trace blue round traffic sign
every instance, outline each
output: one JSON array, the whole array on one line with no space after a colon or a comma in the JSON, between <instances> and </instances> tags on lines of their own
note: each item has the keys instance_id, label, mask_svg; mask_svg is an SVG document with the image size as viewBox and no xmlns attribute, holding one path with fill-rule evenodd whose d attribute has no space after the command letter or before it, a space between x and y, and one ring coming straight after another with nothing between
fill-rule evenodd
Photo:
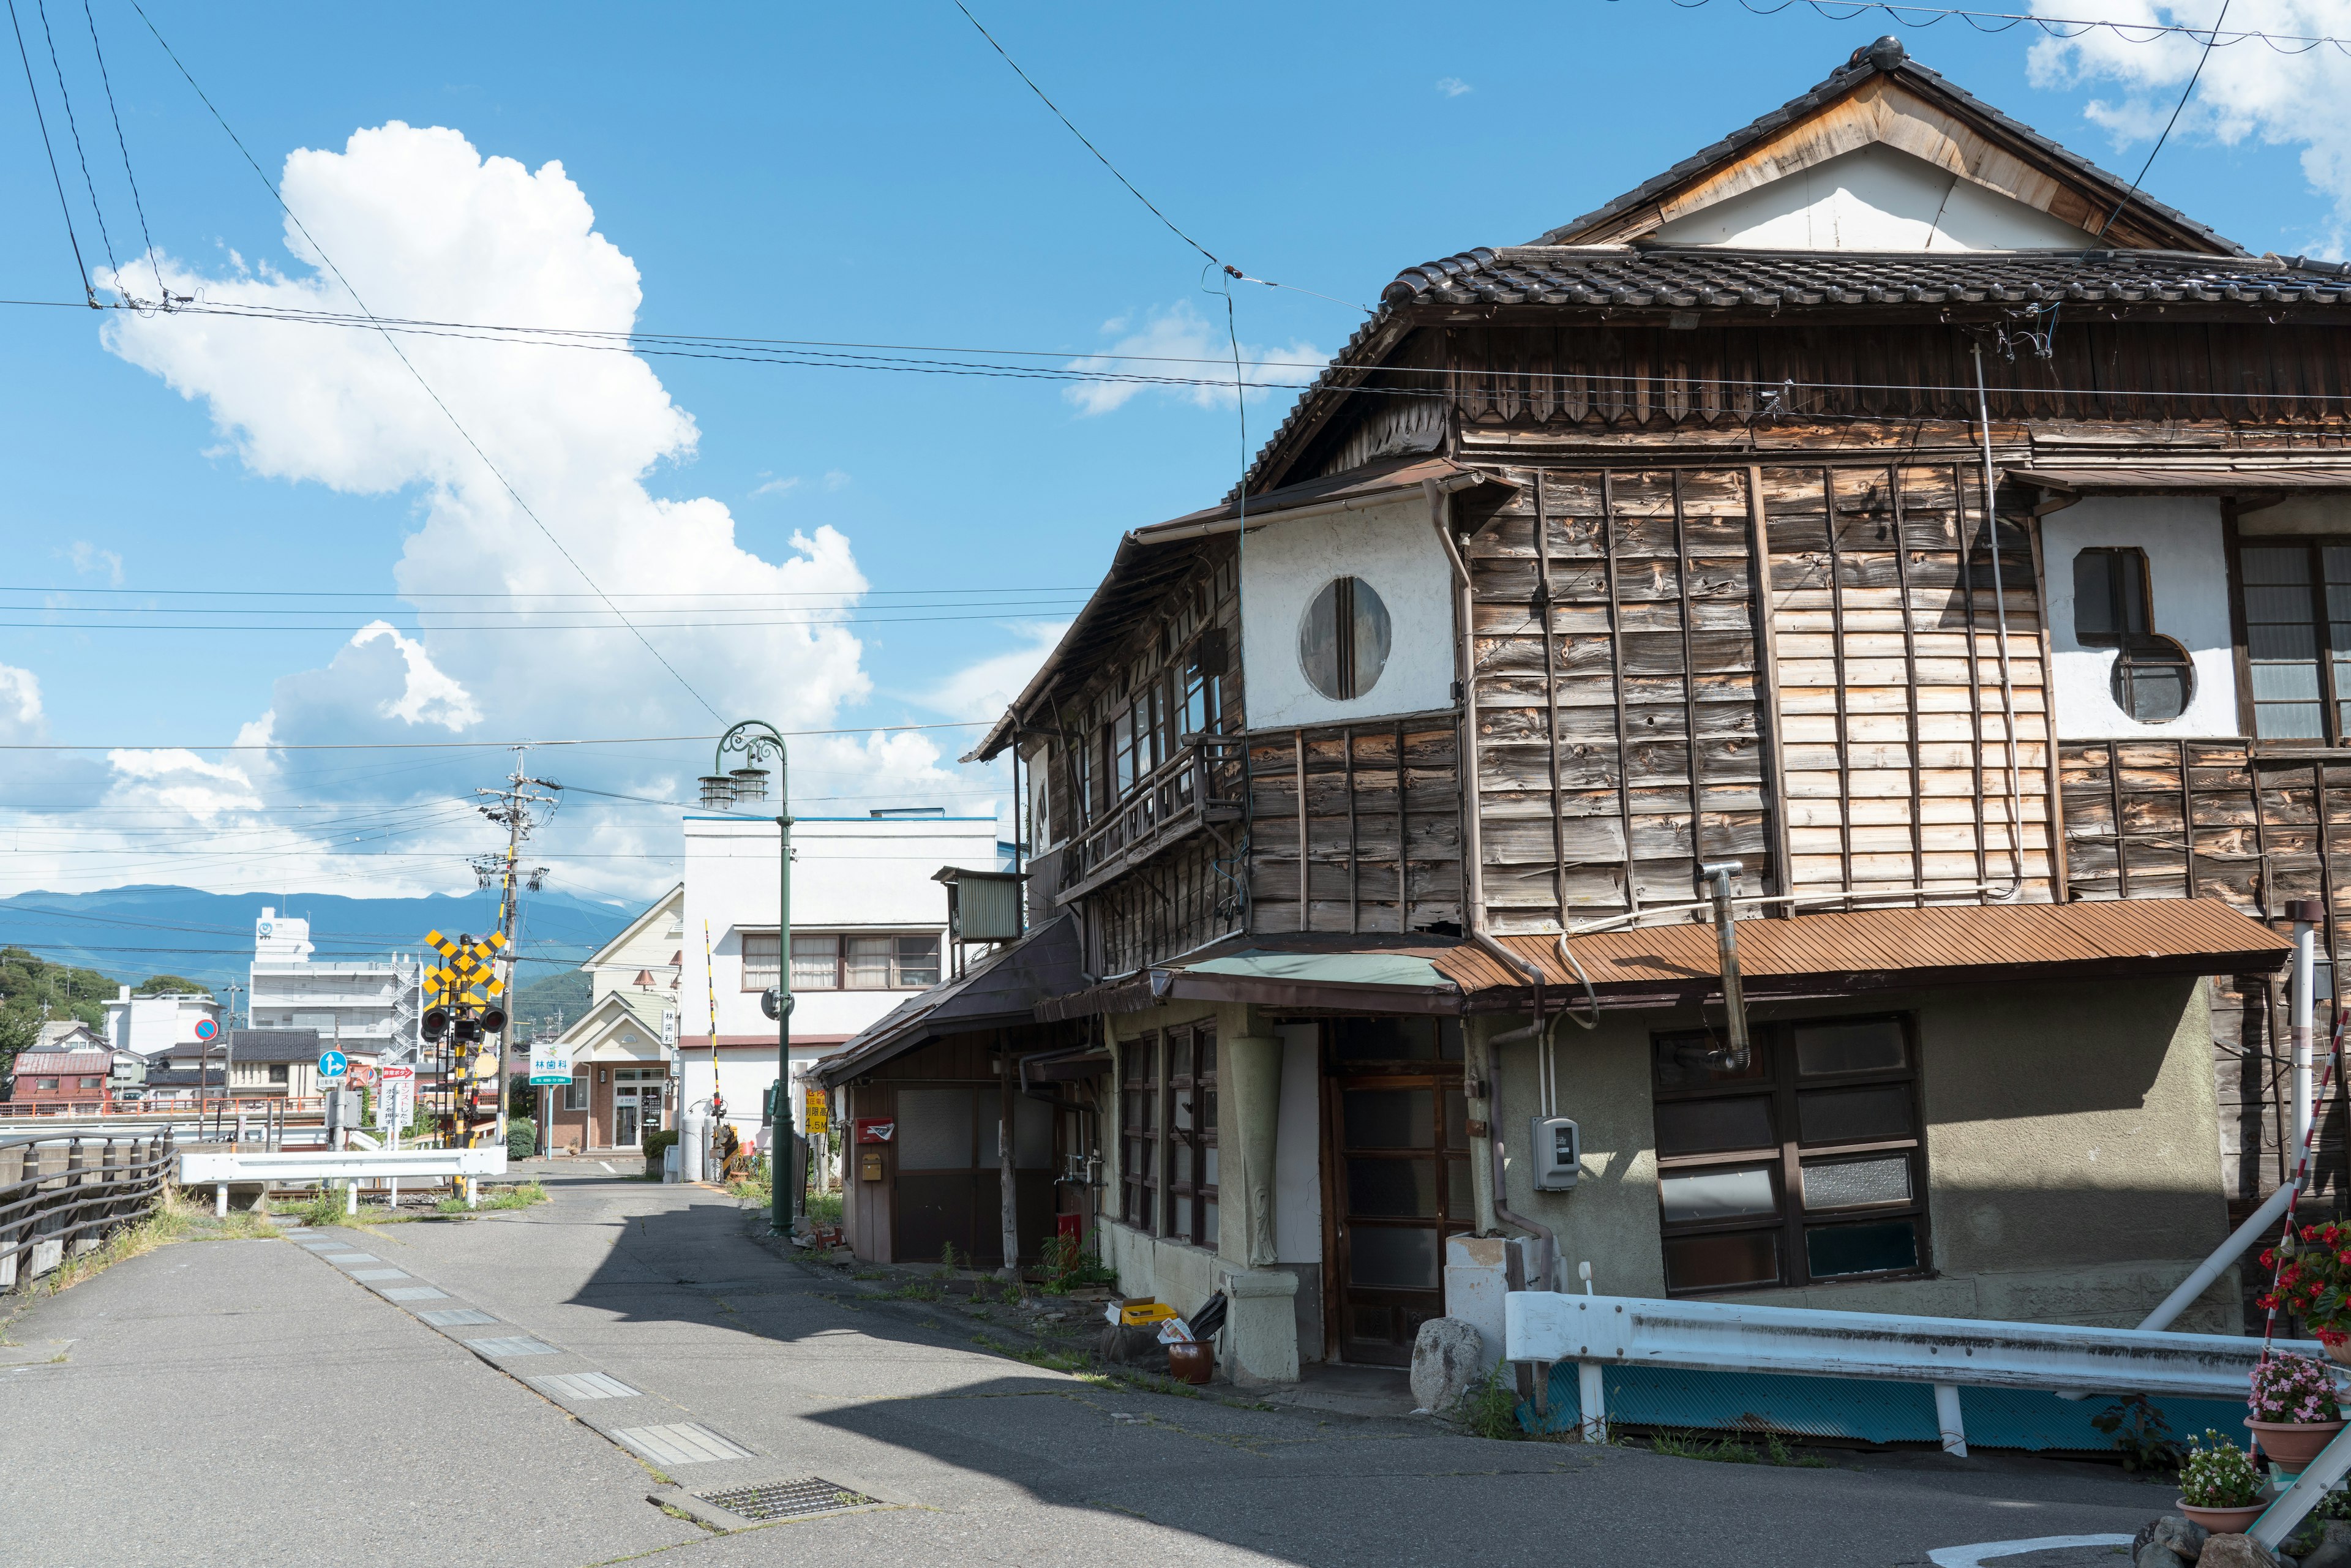
<instances>
[{"instance_id":1,"label":"blue round traffic sign","mask_svg":"<svg viewBox=\"0 0 2351 1568\"><path fill-rule=\"evenodd\" d=\"M329 1050L322 1052L319 1061L319 1071L322 1078L338 1078L347 1075L348 1062L346 1055L339 1051Z\"/></svg>"},{"instance_id":2,"label":"blue round traffic sign","mask_svg":"<svg viewBox=\"0 0 2351 1568\"><path fill-rule=\"evenodd\" d=\"M198 1041L209 1041L215 1038L219 1032L217 1022L210 1018L199 1019L194 1025L193 1033Z\"/></svg>"}]
</instances>

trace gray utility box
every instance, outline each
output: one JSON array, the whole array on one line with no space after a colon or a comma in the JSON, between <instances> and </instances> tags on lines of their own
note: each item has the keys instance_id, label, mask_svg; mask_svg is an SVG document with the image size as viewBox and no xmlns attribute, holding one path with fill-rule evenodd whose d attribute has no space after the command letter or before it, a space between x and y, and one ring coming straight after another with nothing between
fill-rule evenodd
<instances>
[{"instance_id":1,"label":"gray utility box","mask_svg":"<svg viewBox=\"0 0 2351 1568\"><path fill-rule=\"evenodd\" d=\"M1580 1178L1581 1147L1578 1123L1566 1117L1537 1117L1532 1120L1530 1147L1532 1151L1535 1187L1540 1191L1573 1190Z\"/></svg>"}]
</instances>

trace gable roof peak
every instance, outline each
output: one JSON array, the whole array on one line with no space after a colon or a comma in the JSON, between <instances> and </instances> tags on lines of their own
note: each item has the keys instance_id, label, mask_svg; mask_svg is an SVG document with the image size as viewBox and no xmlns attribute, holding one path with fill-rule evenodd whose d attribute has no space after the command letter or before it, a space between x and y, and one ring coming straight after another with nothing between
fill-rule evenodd
<instances>
[{"instance_id":1,"label":"gable roof peak","mask_svg":"<svg viewBox=\"0 0 2351 1568\"><path fill-rule=\"evenodd\" d=\"M1900 38L1888 34L1857 48L1822 82L1594 210L1545 233L1531 244L1551 246L1630 241L1664 225L1677 204L1691 211L1863 144L1888 140L1885 115L1918 121L1902 133L1920 145L1901 147L1974 183L2017 196L2103 241L2111 230L2116 246L2242 256L2243 248L1976 97L1909 57Z\"/></svg>"}]
</instances>

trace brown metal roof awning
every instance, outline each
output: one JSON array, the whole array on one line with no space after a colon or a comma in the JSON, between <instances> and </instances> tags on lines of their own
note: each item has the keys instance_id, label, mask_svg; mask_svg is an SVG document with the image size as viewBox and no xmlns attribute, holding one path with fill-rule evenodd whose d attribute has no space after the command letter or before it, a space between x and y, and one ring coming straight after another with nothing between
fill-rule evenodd
<instances>
[{"instance_id":1,"label":"brown metal roof awning","mask_svg":"<svg viewBox=\"0 0 2351 1568\"><path fill-rule=\"evenodd\" d=\"M2288 940L2217 899L2140 899L2053 904L1951 905L1806 915L1793 919L1740 919L1736 927L1741 973L1749 997L1808 996L1905 987L2015 980L2267 973L2283 967L2292 949ZM1588 934L1569 938L1571 949L1604 1002L1620 1007L1660 1007L1693 1001L1719 991L1715 929L1706 923ZM1464 945L1434 960L1477 1004L1524 997L1531 988L1488 954ZM1499 939L1508 949L1543 968L1547 986L1582 989L1559 955L1555 936L1510 936Z\"/></svg>"},{"instance_id":2,"label":"brown metal roof awning","mask_svg":"<svg viewBox=\"0 0 2351 1568\"><path fill-rule=\"evenodd\" d=\"M2283 466L2277 467L2048 467L2037 466L2005 469L2007 476L2063 493L2116 495L2214 495L2263 492L2351 489L2351 467Z\"/></svg>"}]
</instances>

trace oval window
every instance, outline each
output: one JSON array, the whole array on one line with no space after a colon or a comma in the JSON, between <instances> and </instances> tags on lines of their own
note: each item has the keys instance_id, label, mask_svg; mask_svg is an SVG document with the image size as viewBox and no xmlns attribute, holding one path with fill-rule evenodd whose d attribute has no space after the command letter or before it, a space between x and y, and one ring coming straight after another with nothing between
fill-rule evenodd
<instances>
[{"instance_id":1,"label":"oval window","mask_svg":"<svg viewBox=\"0 0 2351 1568\"><path fill-rule=\"evenodd\" d=\"M2143 723L2162 723L2180 717L2193 696L2194 668L2184 648L2171 638L2157 633L2125 634L2111 674L2111 691L2116 705L2133 718Z\"/></svg>"},{"instance_id":2,"label":"oval window","mask_svg":"<svg viewBox=\"0 0 2351 1568\"><path fill-rule=\"evenodd\" d=\"M1384 602L1372 586L1354 577L1340 577L1324 585L1308 604L1300 629L1300 657L1304 675L1318 692L1334 701L1351 700L1370 692L1380 677L1391 648L1391 622Z\"/></svg>"}]
</instances>

